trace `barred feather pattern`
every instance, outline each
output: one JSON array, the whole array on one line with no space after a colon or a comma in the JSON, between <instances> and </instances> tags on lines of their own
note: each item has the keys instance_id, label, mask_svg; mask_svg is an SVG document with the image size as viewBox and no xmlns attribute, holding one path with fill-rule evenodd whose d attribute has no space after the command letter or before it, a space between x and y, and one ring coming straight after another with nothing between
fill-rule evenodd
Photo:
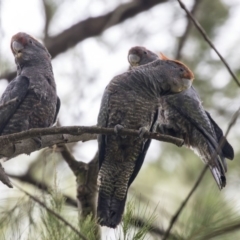
<instances>
[{"instance_id":1,"label":"barred feather pattern","mask_svg":"<svg viewBox=\"0 0 240 240\"><path fill-rule=\"evenodd\" d=\"M156 131L159 103L159 97L165 94L171 94L182 91L191 85L191 79L187 80L182 80L182 69L177 65L159 60L152 63L142 66L117 76L110 82L105 91L103 96L98 119L98 126L113 128L118 125L125 128L134 129L142 131ZM99 182L99 188L98 207L97 211L100 224L106 226L114 228L120 223L124 209L128 189L140 170L151 141L140 137L134 137L114 135L105 136L100 134L98 138L99 150L99 159L100 169L98 178Z\"/></svg>"}]
</instances>

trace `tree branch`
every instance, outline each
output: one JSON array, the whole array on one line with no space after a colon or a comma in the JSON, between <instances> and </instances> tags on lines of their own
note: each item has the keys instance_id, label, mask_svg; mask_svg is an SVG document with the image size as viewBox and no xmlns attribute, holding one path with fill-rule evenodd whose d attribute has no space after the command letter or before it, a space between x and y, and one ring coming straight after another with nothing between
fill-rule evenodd
<instances>
[{"instance_id":1,"label":"tree branch","mask_svg":"<svg viewBox=\"0 0 240 240\"><path fill-rule=\"evenodd\" d=\"M51 37L47 37L45 44L53 59L59 54L74 46L87 38L99 35L105 30L124 21L125 20L131 18L137 14L147 10L154 6L168 1L169 0L133 0L133 1L120 5L112 11L104 15L97 17L91 17L85 20L79 22L70 27L59 34ZM6 79L10 81L12 79L16 76L16 72L7 72L0 75L0 79Z\"/></svg>"},{"instance_id":2,"label":"tree branch","mask_svg":"<svg viewBox=\"0 0 240 240\"><path fill-rule=\"evenodd\" d=\"M40 139L41 144L33 139L26 139L15 141L5 142L5 144L4 145L0 147L0 157L10 159L17 156L21 154L28 154L28 155L32 152L39 150L43 148L50 147L56 144L65 143L69 143L81 141L86 141L96 139L96 134L84 134L75 136L66 134L59 134L55 135L41 136Z\"/></svg>"},{"instance_id":3,"label":"tree branch","mask_svg":"<svg viewBox=\"0 0 240 240\"><path fill-rule=\"evenodd\" d=\"M192 25L191 19L188 16L187 20L188 18L187 24L185 30L183 34L180 38L178 43L178 47L176 52L175 59L176 59L180 60L182 56L182 50L185 44L191 29ZM191 11L191 14L194 16L198 8L199 4L202 1L200 0L195 0Z\"/></svg>"},{"instance_id":4,"label":"tree branch","mask_svg":"<svg viewBox=\"0 0 240 240\"><path fill-rule=\"evenodd\" d=\"M37 128L22 132L1 136L0 137L0 157L4 157L9 159L23 153L28 154L34 151L39 150L43 148L52 146L56 144L91 140L96 139L96 134L103 134L107 135L111 134L115 134L114 129L91 126L86 127L84 126L73 126L69 127L63 127L41 128ZM174 144L178 146L182 146L183 140L169 136L156 133L149 132L144 134L144 138L148 138L155 139L160 141L167 142ZM139 137L139 132L136 130L122 129L119 133L119 135ZM40 138L41 145L39 142L33 139Z\"/></svg>"},{"instance_id":5,"label":"tree branch","mask_svg":"<svg viewBox=\"0 0 240 240\"><path fill-rule=\"evenodd\" d=\"M210 39L207 35L207 34L200 24L188 10L185 5L181 0L177 0L179 3L181 7L185 11L188 16L192 21L199 32L205 40L216 53L219 57L225 66L232 77L239 87L240 87L240 83L236 75L235 75L226 61L222 56L218 50L216 48Z\"/></svg>"},{"instance_id":6,"label":"tree branch","mask_svg":"<svg viewBox=\"0 0 240 240\"><path fill-rule=\"evenodd\" d=\"M36 128L21 132L7 135L0 136L0 149L4 147L5 145L26 139L52 135L63 134L67 134L76 136L80 136L87 133L90 134L100 134L109 135L116 134L113 128L108 128L93 126L71 126L67 127L63 127L41 128ZM178 146L182 146L183 142L183 140L178 138L173 137L154 132L146 132L143 137L144 138L155 139L160 141L167 142L174 144ZM139 131L137 130L125 129L121 129L118 134L121 136L126 136L139 137Z\"/></svg>"},{"instance_id":7,"label":"tree branch","mask_svg":"<svg viewBox=\"0 0 240 240\"><path fill-rule=\"evenodd\" d=\"M27 173L23 175L16 175L7 173L8 177L18 180L22 182L30 184L38 188L39 189L44 191L50 194L51 193L50 188L51 190L51 187L43 182L37 180L33 178L33 177L29 171L27 171ZM77 207L77 203L76 200L64 194L63 195L66 204L73 207Z\"/></svg>"},{"instance_id":8,"label":"tree branch","mask_svg":"<svg viewBox=\"0 0 240 240\"><path fill-rule=\"evenodd\" d=\"M59 220L61 221L80 237L80 239L87 240L87 239L84 235L79 232L77 228L76 228L70 223L66 220L60 215L47 206L46 205L46 204L42 202L36 197L27 192L20 187L15 184L14 185L14 186L24 193L40 205L44 208L55 217Z\"/></svg>"},{"instance_id":9,"label":"tree branch","mask_svg":"<svg viewBox=\"0 0 240 240\"><path fill-rule=\"evenodd\" d=\"M190 198L197 188L201 182L208 168L208 165L206 165L203 169L197 180L191 190L178 209L176 213L172 216L168 229L167 229L165 234L163 238L163 240L166 240L169 236L171 230L173 226L177 220L180 214L186 205Z\"/></svg>"},{"instance_id":10,"label":"tree branch","mask_svg":"<svg viewBox=\"0 0 240 240\"><path fill-rule=\"evenodd\" d=\"M77 187L77 195L78 205L81 209L81 218L85 219L88 215L92 214L95 219L96 215L96 203L97 191L97 187L98 163L98 154L97 152L95 156L88 164L80 161L76 161L75 159L68 149L66 145L62 144L57 146L60 147L61 153L63 157L68 164L70 168L73 172L76 177Z\"/></svg>"},{"instance_id":11,"label":"tree branch","mask_svg":"<svg viewBox=\"0 0 240 240\"><path fill-rule=\"evenodd\" d=\"M51 6L53 3L46 0L42 0L43 7L45 15L44 33L44 39L48 39L48 35L49 25L53 15L52 13Z\"/></svg>"},{"instance_id":12,"label":"tree branch","mask_svg":"<svg viewBox=\"0 0 240 240\"><path fill-rule=\"evenodd\" d=\"M76 178L77 188L77 199L79 214L80 221L84 221L90 215L94 221L93 230L97 239L101 240L101 231L100 227L97 223L96 204L97 206L97 194L98 190L97 188L98 164L98 152L95 156L89 163L80 162L76 161L74 157L70 152L65 144L58 146L61 150L61 153L63 157L68 164L70 168L73 172Z\"/></svg>"}]
</instances>

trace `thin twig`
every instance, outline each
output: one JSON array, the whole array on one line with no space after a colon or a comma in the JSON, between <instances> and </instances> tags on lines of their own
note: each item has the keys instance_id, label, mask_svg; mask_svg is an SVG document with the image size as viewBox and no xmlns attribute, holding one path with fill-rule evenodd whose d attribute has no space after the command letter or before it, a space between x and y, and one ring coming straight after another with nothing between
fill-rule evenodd
<instances>
[{"instance_id":1,"label":"thin twig","mask_svg":"<svg viewBox=\"0 0 240 240\"><path fill-rule=\"evenodd\" d=\"M30 172L28 170L27 173L23 175L16 175L8 173L6 174L11 178L13 178L24 183L30 184L34 186L40 190L44 191L49 194L51 193L50 189L52 188L47 184L43 182L37 180L33 178ZM64 199L65 199L65 204L66 204L73 207L77 207L77 203L76 200L70 197L65 194L62 194Z\"/></svg>"},{"instance_id":2,"label":"thin twig","mask_svg":"<svg viewBox=\"0 0 240 240\"><path fill-rule=\"evenodd\" d=\"M226 61L222 56L218 50L216 48L210 39L207 35L205 31L200 24L188 10L184 4L181 0L177 0L188 16L192 21L197 29L198 30L205 40L211 47L214 50L221 60L226 67L228 71L233 78L234 80L240 88L240 83L236 75L235 75Z\"/></svg>"},{"instance_id":3,"label":"thin twig","mask_svg":"<svg viewBox=\"0 0 240 240\"><path fill-rule=\"evenodd\" d=\"M41 145L36 141L32 139L27 139L16 142L11 143L11 142L7 144L3 147L0 146L0 154L1 158L3 157L7 159L10 159L17 156L21 154L28 154L28 155L35 151L48 147L52 147L56 144L71 143L75 143L81 141L83 142L91 140L95 140L98 136L95 134L86 134L88 133L77 136L66 134L59 134L55 135L41 136L41 141Z\"/></svg>"},{"instance_id":4,"label":"thin twig","mask_svg":"<svg viewBox=\"0 0 240 240\"><path fill-rule=\"evenodd\" d=\"M180 60L182 56L181 57L182 50L186 42L188 36L190 32L192 26L191 21L191 20L189 17L187 23L185 30L183 34L180 38L178 43L178 47L177 49L175 58L179 60ZM202 1L200 0L195 0L195 1L192 8L191 13L194 16L198 8L199 4Z\"/></svg>"},{"instance_id":5,"label":"thin twig","mask_svg":"<svg viewBox=\"0 0 240 240\"><path fill-rule=\"evenodd\" d=\"M168 237L173 226L177 220L184 207L185 207L190 198L197 188L201 182L208 168L208 165L205 165L203 169L197 180L191 190L188 194L184 201L182 203L179 208L173 216L172 216L168 229L167 229L165 234L163 240L166 240Z\"/></svg>"},{"instance_id":6,"label":"thin twig","mask_svg":"<svg viewBox=\"0 0 240 240\"><path fill-rule=\"evenodd\" d=\"M51 2L50 2L46 0L42 0L43 7L45 15L44 33L44 38L45 40L48 39L49 35L48 36L50 22L52 18L53 14L52 15L51 5L55 3Z\"/></svg>"},{"instance_id":7,"label":"thin twig","mask_svg":"<svg viewBox=\"0 0 240 240\"><path fill-rule=\"evenodd\" d=\"M240 113L240 107L234 114L231 119L228 125L228 127L224 136L223 135L219 142L218 146L215 152L212 156L212 159L216 158L216 157L220 152L222 148L222 147L226 141L226 138L230 131L233 126L235 125Z\"/></svg>"},{"instance_id":8,"label":"thin twig","mask_svg":"<svg viewBox=\"0 0 240 240\"><path fill-rule=\"evenodd\" d=\"M240 114L240 106L238 109L233 115L227 129L225 134L225 138L226 138L230 131L233 126L235 125L238 118Z\"/></svg>"},{"instance_id":9,"label":"thin twig","mask_svg":"<svg viewBox=\"0 0 240 240\"><path fill-rule=\"evenodd\" d=\"M98 153L96 153L93 159L88 163L81 162L76 160L69 150L66 145L59 145L57 146L61 148L61 153L64 159L69 166L76 178L77 186L77 199L79 204L78 205L81 209L81 218L84 219L89 215L91 214L95 219L96 215L96 206L97 186L98 164Z\"/></svg>"},{"instance_id":10,"label":"thin twig","mask_svg":"<svg viewBox=\"0 0 240 240\"><path fill-rule=\"evenodd\" d=\"M47 207L45 203L44 203L34 196L24 190L20 187L14 183L13 185L28 196L44 208L50 213L54 216L59 220L61 221L67 226L75 232L81 239L86 240L88 239L82 234L71 224L67 221L60 215L48 207Z\"/></svg>"},{"instance_id":11,"label":"thin twig","mask_svg":"<svg viewBox=\"0 0 240 240\"><path fill-rule=\"evenodd\" d=\"M59 144L57 145L59 149L64 160L65 160L69 167L73 172L76 177L75 173L76 169L79 170L80 168L84 168L86 164L86 163L79 161L77 161L71 153L68 148L65 144Z\"/></svg>"}]
</instances>

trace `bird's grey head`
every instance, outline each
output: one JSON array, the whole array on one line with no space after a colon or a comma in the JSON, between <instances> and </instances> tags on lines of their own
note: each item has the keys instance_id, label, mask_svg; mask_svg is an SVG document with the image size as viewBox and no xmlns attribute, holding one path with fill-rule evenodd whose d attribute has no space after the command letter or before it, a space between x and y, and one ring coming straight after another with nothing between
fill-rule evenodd
<instances>
[{"instance_id":1,"label":"bird's grey head","mask_svg":"<svg viewBox=\"0 0 240 240\"><path fill-rule=\"evenodd\" d=\"M130 49L128 53L128 60L130 64L131 67L134 67L146 64L156 60L159 59L158 55L150 51L144 47L140 46L135 46Z\"/></svg>"},{"instance_id":2,"label":"bird's grey head","mask_svg":"<svg viewBox=\"0 0 240 240\"><path fill-rule=\"evenodd\" d=\"M33 37L25 33L21 32L18 33L12 37L11 42L11 48L12 52L15 57L16 63L25 63L29 61L33 61L33 63L35 59L37 61L40 59L46 59L48 62L51 58L51 57L49 53L45 47Z\"/></svg>"}]
</instances>

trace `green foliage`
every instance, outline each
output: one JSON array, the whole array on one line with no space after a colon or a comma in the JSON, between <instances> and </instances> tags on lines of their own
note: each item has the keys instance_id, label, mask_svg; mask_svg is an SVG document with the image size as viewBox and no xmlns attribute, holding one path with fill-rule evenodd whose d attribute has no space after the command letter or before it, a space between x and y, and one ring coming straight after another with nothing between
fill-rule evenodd
<instances>
[{"instance_id":1,"label":"green foliage","mask_svg":"<svg viewBox=\"0 0 240 240\"><path fill-rule=\"evenodd\" d=\"M80 220L80 225L79 223L80 227L79 228L81 229L81 233L89 240L97 240L98 238L97 228L96 221L93 217L92 215L88 215L86 219Z\"/></svg>"},{"instance_id":2,"label":"green foliage","mask_svg":"<svg viewBox=\"0 0 240 240\"><path fill-rule=\"evenodd\" d=\"M0 240L17 239L21 239L22 236L25 236L28 231L28 228L34 229L36 226L36 222L33 216L33 211L35 204L35 203L30 200L26 200L26 197L22 197L15 201L17 199L11 199L11 201L6 201L4 205L2 207L1 205L0 216Z\"/></svg>"},{"instance_id":3,"label":"green foliage","mask_svg":"<svg viewBox=\"0 0 240 240\"><path fill-rule=\"evenodd\" d=\"M120 228L116 232L116 239L121 240L126 240L130 239L135 240L142 240L147 239L147 235L149 231L151 228L151 226L155 219L155 217L154 213L149 214L148 210L149 210L147 206L142 207L138 201L136 200L130 200L127 204ZM144 224L139 228L135 228L132 226L138 226L138 224L135 218L135 216L139 216L140 218L144 219Z\"/></svg>"},{"instance_id":4,"label":"green foliage","mask_svg":"<svg viewBox=\"0 0 240 240\"><path fill-rule=\"evenodd\" d=\"M46 240L51 240L49 239L56 240L61 240L69 238L73 234L71 230L62 222L54 216L49 212L43 208L40 208L41 214L41 218L43 223L43 227L41 231L41 239ZM50 195L48 200L45 201L46 205L51 208L54 212L56 212L60 214L62 210L64 202L64 199L60 193L55 190L54 190L51 195ZM71 223L74 221L70 221Z\"/></svg>"},{"instance_id":5,"label":"green foliage","mask_svg":"<svg viewBox=\"0 0 240 240\"><path fill-rule=\"evenodd\" d=\"M183 226L179 229L172 232L180 237L178 239L195 239L197 240L210 239L210 235L212 237L218 236L217 240L218 239L240 239L240 233L235 231L237 230L231 227L233 227L240 224L240 216L236 212L235 206L229 206L229 204L221 198L221 195L217 191L207 190L203 193L203 189L199 190L196 198L192 202L184 211L180 221L184 222Z\"/></svg>"}]
</instances>

